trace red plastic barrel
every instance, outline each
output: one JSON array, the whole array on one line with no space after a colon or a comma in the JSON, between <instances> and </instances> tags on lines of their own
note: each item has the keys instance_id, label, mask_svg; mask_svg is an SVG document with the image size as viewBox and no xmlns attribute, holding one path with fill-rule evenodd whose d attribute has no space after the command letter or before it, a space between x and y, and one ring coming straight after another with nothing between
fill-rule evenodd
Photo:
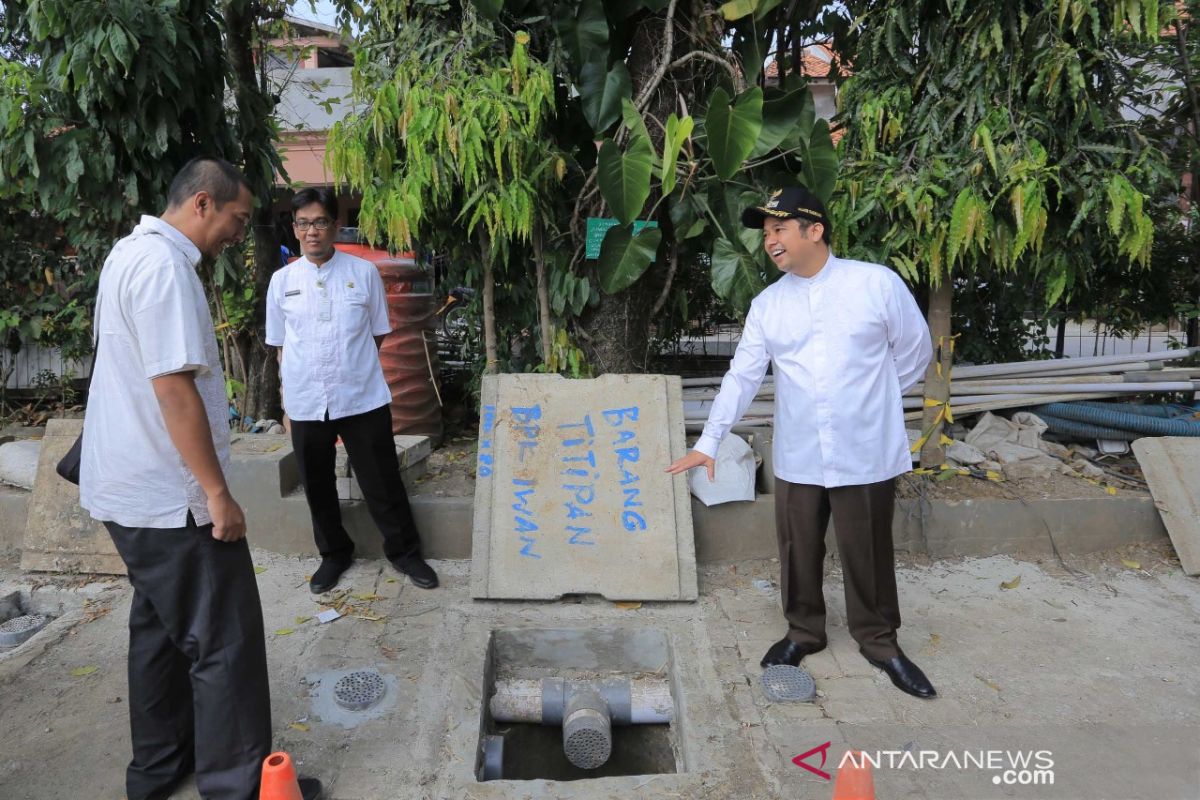
<instances>
[{"instance_id":1,"label":"red plastic barrel","mask_svg":"<svg viewBox=\"0 0 1200 800\"><path fill-rule=\"evenodd\" d=\"M417 266L413 258L402 256L379 261L376 265L384 284L393 332L386 337L380 349L380 359L386 380L392 395L391 410L394 434L431 436L435 445L440 443L443 433L441 406L434 381L439 373L435 328L435 310L431 276Z\"/></svg>"}]
</instances>

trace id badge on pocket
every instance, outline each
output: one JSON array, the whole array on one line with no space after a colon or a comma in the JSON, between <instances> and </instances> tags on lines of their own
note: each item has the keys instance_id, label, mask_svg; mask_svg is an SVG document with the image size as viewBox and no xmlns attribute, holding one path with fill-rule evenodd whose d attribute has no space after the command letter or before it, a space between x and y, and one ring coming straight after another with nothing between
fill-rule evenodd
<instances>
[{"instance_id":1,"label":"id badge on pocket","mask_svg":"<svg viewBox=\"0 0 1200 800\"><path fill-rule=\"evenodd\" d=\"M332 318L332 301L327 296L318 300L318 319L321 321L330 321Z\"/></svg>"}]
</instances>

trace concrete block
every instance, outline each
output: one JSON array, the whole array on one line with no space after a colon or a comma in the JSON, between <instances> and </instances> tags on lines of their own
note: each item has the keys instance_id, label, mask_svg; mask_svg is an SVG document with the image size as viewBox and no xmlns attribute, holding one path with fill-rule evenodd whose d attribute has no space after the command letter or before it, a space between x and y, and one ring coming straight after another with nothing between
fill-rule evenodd
<instances>
[{"instance_id":1,"label":"concrete block","mask_svg":"<svg viewBox=\"0 0 1200 800\"><path fill-rule=\"evenodd\" d=\"M508 374L484 377L475 504L471 591L476 598L555 598L567 593L598 593L610 599L649 600L696 599L697 593L691 503L684 476L666 476L664 466L685 453L680 379L669 375L608 375L592 380L568 380L556 375Z\"/></svg>"},{"instance_id":2,"label":"concrete block","mask_svg":"<svg viewBox=\"0 0 1200 800\"><path fill-rule=\"evenodd\" d=\"M30 497L21 560L22 569L30 571L54 571L125 574L126 570L106 529L79 506L79 489L58 476L55 470L57 464L74 443L82 429L82 419L51 419L47 424L40 454L35 485Z\"/></svg>"},{"instance_id":3,"label":"concrete block","mask_svg":"<svg viewBox=\"0 0 1200 800\"><path fill-rule=\"evenodd\" d=\"M17 552L22 546L26 524L28 504L31 492L13 487L5 486L0 486L0 553Z\"/></svg>"},{"instance_id":4,"label":"concrete block","mask_svg":"<svg viewBox=\"0 0 1200 800\"><path fill-rule=\"evenodd\" d=\"M1133 442L1133 449L1144 472L1157 507L1185 572L1189 575L1200 575L1200 439L1183 437L1147 437Z\"/></svg>"},{"instance_id":5,"label":"concrete block","mask_svg":"<svg viewBox=\"0 0 1200 800\"><path fill-rule=\"evenodd\" d=\"M226 476L236 499L244 505L253 498L275 499L289 495L300 485L298 466L290 439L283 436L241 434L231 437L230 464Z\"/></svg>"}]
</instances>

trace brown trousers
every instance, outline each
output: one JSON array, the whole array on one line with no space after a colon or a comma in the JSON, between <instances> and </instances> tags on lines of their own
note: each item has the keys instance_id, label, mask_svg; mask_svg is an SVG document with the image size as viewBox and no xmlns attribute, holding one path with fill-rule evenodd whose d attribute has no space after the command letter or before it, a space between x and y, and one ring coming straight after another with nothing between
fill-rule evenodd
<instances>
[{"instance_id":1,"label":"brown trousers","mask_svg":"<svg viewBox=\"0 0 1200 800\"><path fill-rule=\"evenodd\" d=\"M832 515L844 577L847 620L850 633L870 658L887 659L899 654L896 633L901 624L896 586L892 532L895 486L894 479L871 484L826 488L821 486L791 483L776 479L776 520L780 559L782 607L789 625L788 638L801 645L823 647L826 643L826 610L822 587L824 558L826 553L825 535Z\"/></svg>"}]
</instances>

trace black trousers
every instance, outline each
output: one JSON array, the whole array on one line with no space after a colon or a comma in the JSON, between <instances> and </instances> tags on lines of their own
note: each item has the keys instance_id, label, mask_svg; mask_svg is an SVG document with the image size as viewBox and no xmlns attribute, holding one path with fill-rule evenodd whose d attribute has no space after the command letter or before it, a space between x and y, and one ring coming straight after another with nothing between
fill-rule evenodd
<instances>
[{"instance_id":1,"label":"black trousers","mask_svg":"<svg viewBox=\"0 0 1200 800\"><path fill-rule=\"evenodd\" d=\"M791 483L776 479L776 522L780 557L782 606L789 625L788 638L801 645L825 646L826 609L822 587L826 532L832 515L843 570L848 627L853 638L870 658L885 660L899 654L896 631L901 625L896 584L892 532L895 486L894 479L871 484L826 488L821 486Z\"/></svg>"},{"instance_id":2,"label":"black trousers","mask_svg":"<svg viewBox=\"0 0 1200 800\"><path fill-rule=\"evenodd\" d=\"M395 451L389 406L384 406L365 413L331 420L291 422L292 439L301 479L312 518L315 542L322 557L350 557L354 549L353 542L343 527L335 474L336 442L339 436L345 445L351 466L373 520L383 536L385 557L393 559L420 555L420 543L406 491L400 476L399 462Z\"/></svg>"},{"instance_id":3,"label":"black trousers","mask_svg":"<svg viewBox=\"0 0 1200 800\"><path fill-rule=\"evenodd\" d=\"M223 543L212 538L212 525L196 526L190 515L184 528L128 528L109 521L105 524L128 571L134 591L129 617L128 690L133 757L126 772L128 800L166 800L175 784L195 771L197 788L206 800L256 800L263 760L271 751L270 699L261 605L247 542Z\"/></svg>"}]
</instances>

